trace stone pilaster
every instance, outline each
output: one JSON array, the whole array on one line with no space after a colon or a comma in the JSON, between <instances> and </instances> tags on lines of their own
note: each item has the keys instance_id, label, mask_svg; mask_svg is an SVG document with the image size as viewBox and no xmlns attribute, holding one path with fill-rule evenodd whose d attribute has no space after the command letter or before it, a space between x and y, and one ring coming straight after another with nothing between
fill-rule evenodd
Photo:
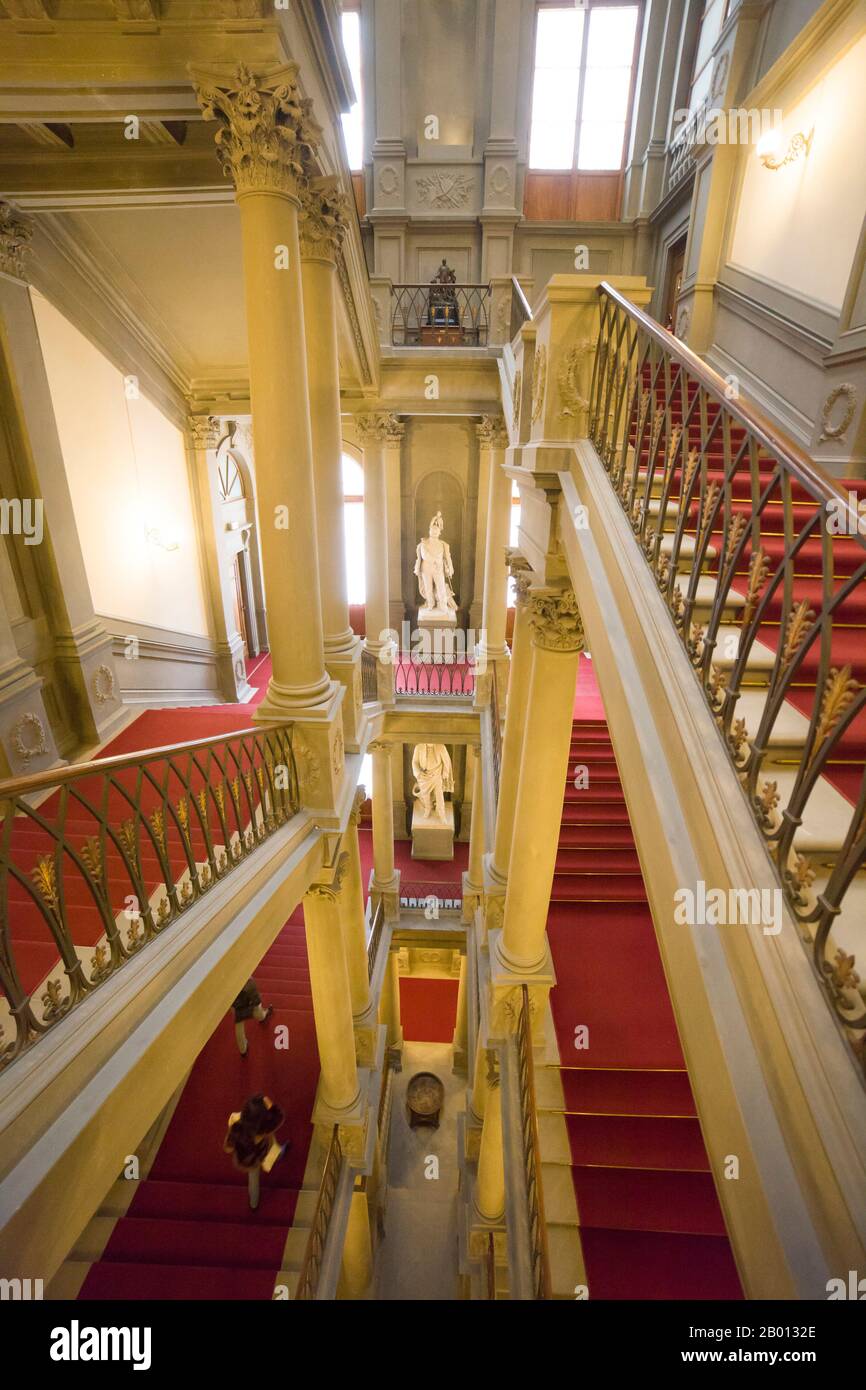
<instances>
[{"instance_id":1,"label":"stone pilaster","mask_svg":"<svg viewBox=\"0 0 866 1390\"><path fill-rule=\"evenodd\" d=\"M489 457L487 513L482 630L478 651L478 667L495 678L497 663L507 662L506 627L508 573L506 559L510 536L512 482L504 470L505 452L510 442L503 419L497 417L484 417L477 431L482 450L487 450ZM502 679L499 692L504 696L507 682Z\"/></svg>"},{"instance_id":2,"label":"stone pilaster","mask_svg":"<svg viewBox=\"0 0 866 1390\"><path fill-rule=\"evenodd\" d=\"M383 899L386 919L397 920L399 915L400 872L395 870L391 754L391 744L387 742L377 742L370 745L373 762L373 839L374 867L370 882L370 895L374 900Z\"/></svg>"},{"instance_id":3,"label":"stone pilaster","mask_svg":"<svg viewBox=\"0 0 866 1390\"><path fill-rule=\"evenodd\" d=\"M375 412L356 416L357 433L364 451L365 503L365 547L366 597L365 601L366 649L377 657L379 697L383 703L393 704L394 663L394 649L390 619L388 558L389 538L386 449L399 449L405 426L390 412Z\"/></svg>"},{"instance_id":4,"label":"stone pilaster","mask_svg":"<svg viewBox=\"0 0 866 1390\"><path fill-rule=\"evenodd\" d=\"M51 603L46 615L51 636L57 698L71 721L71 730L79 746L104 740L123 718L124 710L112 652L112 639L96 615L74 515L71 496L26 275L26 256L31 233L27 219L9 204L0 204L0 331L11 412L8 426L16 453L16 473L19 486L43 518L42 536L35 547L34 560ZM53 742L46 722L45 737L36 740L51 752Z\"/></svg>"}]
</instances>

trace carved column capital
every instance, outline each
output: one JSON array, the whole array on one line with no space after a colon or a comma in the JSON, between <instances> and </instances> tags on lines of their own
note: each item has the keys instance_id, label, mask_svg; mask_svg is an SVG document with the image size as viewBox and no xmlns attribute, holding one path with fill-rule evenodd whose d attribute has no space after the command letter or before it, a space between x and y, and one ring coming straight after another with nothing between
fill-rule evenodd
<instances>
[{"instance_id":1,"label":"carved column capital","mask_svg":"<svg viewBox=\"0 0 866 1390\"><path fill-rule=\"evenodd\" d=\"M373 412L355 416L356 427L363 447L375 442L391 444L400 443L406 428L397 415L390 412Z\"/></svg>"},{"instance_id":2,"label":"carved column capital","mask_svg":"<svg viewBox=\"0 0 866 1390\"><path fill-rule=\"evenodd\" d=\"M207 415L189 415L188 420L188 427L193 446L196 450L212 450L217 447L220 437L220 426L219 421L215 416Z\"/></svg>"},{"instance_id":3,"label":"carved column capital","mask_svg":"<svg viewBox=\"0 0 866 1390\"><path fill-rule=\"evenodd\" d=\"M0 205L0 271L21 280L26 279L24 260L32 234L32 226L30 221L8 202L2 201Z\"/></svg>"},{"instance_id":4,"label":"carved column capital","mask_svg":"<svg viewBox=\"0 0 866 1390\"><path fill-rule=\"evenodd\" d=\"M509 446L509 436L502 417L486 415L476 427L476 434L482 448L505 449Z\"/></svg>"},{"instance_id":5,"label":"carved column capital","mask_svg":"<svg viewBox=\"0 0 866 1390\"><path fill-rule=\"evenodd\" d=\"M548 651L561 652L579 652L585 649L585 639L582 621L573 589L568 588L559 591L535 592L530 597L531 608L529 621L534 644Z\"/></svg>"},{"instance_id":6,"label":"carved column capital","mask_svg":"<svg viewBox=\"0 0 866 1390\"><path fill-rule=\"evenodd\" d=\"M297 82L298 64L291 62L266 73L254 74L242 63L228 76L193 67L191 71L194 89L205 119L218 121L219 127L215 135L218 156L225 175L233 180L237 192L279 191L298 199L301 187L314 175L314 156L322 131L311 115L312 101L302 96Z\"/></svg>"},{"instance_id":7,"label":"carved column capital","mask_svg":"<svg viewBox=\"0 0 866 1390\"><path fill-rule=\"evenodd\" d=\"M301 209L299 220L300 253L302 258L326 259L335 262L347 229L349 203L337 176L328 176L312 180L300 190Z\"/></svg>"},{"instance_id":8,"label":"carved column capital","mask_svg":"<svg viewBox=\"0 0 866 1390\"><path fill-rule=\"evenodd\" d=\"M391 750L391 746L390 742L384 741L377 741L379 742L374 742L369 745L367 751L374 754L377 753L385 753L390 754Z\"/></svg>"},{"instance_id":9,"label":"carved column capital","mask_svg":"<svg viewBox=\"0 0 866 1390\"><path fill-rule=\"evenodd\" d=\"M325 902L337 903L348 868L349 857L348 852L342 852L338 859L333 880L329 883L314 883L308 888L305 896L309 896Z\"/></svg>"}]
</instances>

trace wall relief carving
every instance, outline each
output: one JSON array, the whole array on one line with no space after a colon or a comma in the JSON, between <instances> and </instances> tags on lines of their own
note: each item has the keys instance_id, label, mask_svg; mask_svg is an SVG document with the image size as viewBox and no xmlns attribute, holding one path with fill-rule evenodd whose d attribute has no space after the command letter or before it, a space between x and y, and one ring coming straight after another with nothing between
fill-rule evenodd
<instances>
[{"instance_id":1,"label":"wall relief carving","mask_svg":"<svg viewBox=\"0 0 866 1390\"><path fill-rule=\"evenodd\" d=\"M20 760L28 765L33 758L41 756L48 752L45 736L45 730L42 720L34 712L27 712L21 716L12 727L11 734L12 745Z\"/></svg>"},{"instance_id":2,"label":"wall relief carving","mask_svg":"<svg viewBox=\"0 0 866 1390\"><path fill-rule=\"evenodd\" d=\"M822 408L820 422L822 427L818 443L841 440L847 432L853 420L857 402L857 390L852 383L841 383L832 390L827 397ZM842 415L833 424L833 419L839 405L843 400L845 404Z\"/></svg>"},{"instance_id":3,"label":"wall relief carving","mask_svg":"<svg viewBox=\"0 0 866 1390\"><path fill-rule=\"evenodd\" d=\"M460 173L450 173L443 171L438 171L416 179L416 188L420 202L428 204L433 209L454 209L467 205L474 184L470 176Z\"/></svg>"},{"instance_id":4,"label":"wall relief carving","mask_svg":"<svg viewBox=\"0 0 866 1390\"><path fill-rule=\"evenodd\" d=\"M115 698L115 675L109 666L103 663L98 666L93 674L91 684L95 700L100 706Z\"/></svg>"},{"instance_id":5,"label":"wall relief carving","mask_svg":"<svg viewBox=\"0 0 866 1390\"><path fill-rule=\"evenodd\" d=\"M531 416L533 423L539 420L543 411L545 398L547 374L547 348L543 345L537 345L535 353L533 367Z\"/></svg>"}]
</instances>

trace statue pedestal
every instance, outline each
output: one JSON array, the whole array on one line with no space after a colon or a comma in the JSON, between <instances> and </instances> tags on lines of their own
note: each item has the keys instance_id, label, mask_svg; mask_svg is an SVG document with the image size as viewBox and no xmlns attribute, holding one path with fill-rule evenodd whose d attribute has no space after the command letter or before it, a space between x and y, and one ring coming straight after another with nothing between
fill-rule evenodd
<instances>
[{"instance_id":1,"label":"statue pedestal","mask_svg":"<svg viewBox=\"0 0 866 1390\"><path fill-rule=\"evenodd\" d=\"M453 852L454 832L454 812L452 803L446 802L445 806L446 820L425 817L421 801L417 797L414 801L412 824L412 858L419 860L452 860L454 856Z\"/></svg>"},{"instance_id":2,"label":"statue pedestal","mask_svg":"<svg viewBox=\"0 0 866 1390\"><path fill-rule=\"evenodd\" d=\"M422 660L442 663L454 661L457 644L456 639L456 615L450 610L430 609L422 606L419 610L417 627L424 637L424 644L421 650ZM461 640L466 641L461 631Z\"/></svg>"}]
</instances>

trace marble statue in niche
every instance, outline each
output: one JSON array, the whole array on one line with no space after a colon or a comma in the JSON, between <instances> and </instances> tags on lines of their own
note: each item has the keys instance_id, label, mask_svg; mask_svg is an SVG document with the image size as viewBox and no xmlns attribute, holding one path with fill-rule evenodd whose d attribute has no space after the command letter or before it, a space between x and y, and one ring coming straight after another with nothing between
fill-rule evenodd
<instances>
[{"instance_id":1,"label":"marble statue in niche","mask_svg":"<svg viewBox=\"0 0 866 1390\"><path fill-rule=\"evenodd\" d=\"M415 780L413 794L425 820L436 820L444 823L447 817L445 793L454 791L453 769L450 756L444 744L423 743L415 746L412 759L412 770Z\"/></svg>"},{"instance_id":2,"label":"marble statue in niche","mask_svg":"<svg viewBox=\"0 0 866 1390\"><path fill-rule=\"evenodd\" d=\"M421 539L416 549L416 561L414 572L417 577L422 601L418 619L434 618L454 622L457 604L450 582L453 577L454 569L449 546L441 537L445 524L440 510L430 521L428 537Z\"/></svg>"}]
</instances>

